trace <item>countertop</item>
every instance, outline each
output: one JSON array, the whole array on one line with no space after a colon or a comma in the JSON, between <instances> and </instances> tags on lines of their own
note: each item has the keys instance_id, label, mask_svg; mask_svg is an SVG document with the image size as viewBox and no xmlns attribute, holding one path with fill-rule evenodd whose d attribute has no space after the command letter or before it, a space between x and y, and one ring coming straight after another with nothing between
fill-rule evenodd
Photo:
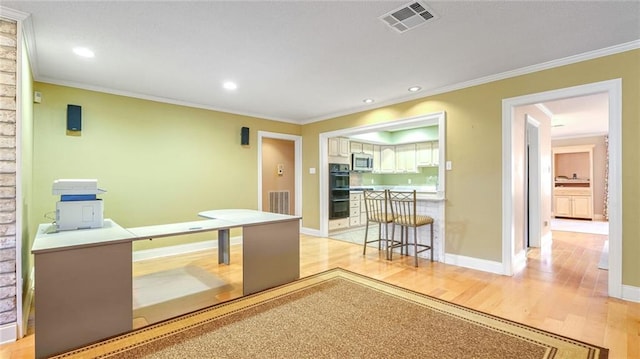
<instances>
[{"instance_id":1,"label":"countertop","mask_svg":"<svg viewBox=\"0 0 640 359\"><path fill-rule=\"evenodd\" d=\"M445 201L444 193L437 192L435 186L430 186L392 185L370 185L368 186L352 186L348 189L354 192L358 192L366 190L386 190L386 189L394 191L409 191L416 190L417 193L416 196L418 200L441 201Z\"/></svg>"}]
</instances>

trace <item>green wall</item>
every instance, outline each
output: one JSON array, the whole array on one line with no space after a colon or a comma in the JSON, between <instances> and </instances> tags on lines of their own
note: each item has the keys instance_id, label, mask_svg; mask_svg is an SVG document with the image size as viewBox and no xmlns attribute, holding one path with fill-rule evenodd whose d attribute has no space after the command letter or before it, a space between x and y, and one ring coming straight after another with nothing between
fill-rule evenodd
<instances>
[{"instance_id":1,"label":"green wall","mask_svg":"<svg viewBox=\"0 0 640 359\"><path fill-rule=\"evenodd\" d=\"M257 156L256 133L261 130L299 135L300 126L286 123L150 101L36 82L34 90L42 92L42 103L34 104L35 134L34 205L32 209L39 223L47 222L45 215L54 211L57 198L50 193L53 180L63 178L94 178L108 192L100 196L104 201L105 218L111 218L124 227L131 227L197 220L198 211L222 208L257 208ZM66 107L68 103L82 106L82 136L66 135ZM182 238L172 238L136 242L135 249L143 249L198 240L216 235L209 233ZM250 127L250 146L240 146L240 130L242 126Z\"/></svg>"},{"instance_id":2,"label":"green wall","mask_svg":"<svg viewBox=\"0 0 640 359\"><path fill-rule=\"evenodd\" d=\"M453 169L446 172L445 232L447 253L501 262L502 250L501 214L502 210L502 100L509 98L618 78L622 78L623 94L622 134L623 194L622 214L623 228L623 284L640 287L640 262L636 258L640 250L640 222L637 218L640 208L640 171L640 100L640 49L617 54L454 91L306 125L302 128L303 137L304 167L319 167L318 139L321 133L342 129L382 123L440 111L446 111L446 160L452 161ZM318 176L304 172L303 182L308 185L303 188L305 226L319 229L319 197Z\"/></svg>"}]
</instances>

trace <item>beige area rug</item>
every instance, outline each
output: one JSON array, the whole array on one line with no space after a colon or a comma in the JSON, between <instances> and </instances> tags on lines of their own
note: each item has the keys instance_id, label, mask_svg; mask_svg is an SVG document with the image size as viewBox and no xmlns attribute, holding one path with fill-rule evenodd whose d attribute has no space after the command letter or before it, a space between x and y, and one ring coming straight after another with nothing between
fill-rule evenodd
<instances>
[{"instance_id":1,"label":"beige area rug","mask_svg":"<svg viewBox=\"0 0 640 359\"><path fill-rule=\"evenodd\" d=\"M63 358L107 357L112 358L456 358L515 358L519 359L560 358L607 358L608 350L479 312L340 269L333 269L292 283L228 302L139 330L59 356Z\"/></svg>"}]
</instances>

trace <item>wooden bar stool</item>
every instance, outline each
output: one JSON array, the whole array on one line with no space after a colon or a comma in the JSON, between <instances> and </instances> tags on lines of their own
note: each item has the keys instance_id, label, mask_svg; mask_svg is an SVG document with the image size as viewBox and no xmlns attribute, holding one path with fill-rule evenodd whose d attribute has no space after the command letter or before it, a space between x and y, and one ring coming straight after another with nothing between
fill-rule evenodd
<instances>
[{"instance_id":1,"label":"wooden bar stool","mask_svg":"<svg viewBox=\"0 0 640 359\"><path fill-rule=\"evenodd\" d=\"M400 225L401 235L400 244L393 244L394 247L401 247L401 253L404 248L408 251L409 246L414 246L414 256L415 266L418 267L418 253L431 250L431 259L433 262L433 225L434 219L429 216L417 214L417 208L416 191L414 190L409 192L405 191L389 191L388 195L394 224L394 228L393 232L395 232L395 225ZM418 243L417 236L417 232L418 228L426 225L430 225L430 245ZM413 228L413 242L409 242L409 228ZM393 248L389 249L389 259L393 258L392 257Z\"/></svg>"},{"instance_id":2,"label":"wooden bar stool","mask_svg":"<svg viewBox=\"0 0 640 359\"><path fill-rule=\"evenodd\" d=\"M393 217L388 206L388 194L387 190L382 190L378 191L372 190L365 190L363 194L367 219L366 222L363 255L366 255L367 243L378 243L378 249L381 250L381 243L385 242L386 257L390 259L388 250L395 244L400 243L393 240L393 227L391 238L388 234L388 224L393 223ZM368 240L368 232L370 223L378 223L378 238L373 240ZM382 229L384 226L384 238L382 235Z\"/></svg>"}]
</instances>

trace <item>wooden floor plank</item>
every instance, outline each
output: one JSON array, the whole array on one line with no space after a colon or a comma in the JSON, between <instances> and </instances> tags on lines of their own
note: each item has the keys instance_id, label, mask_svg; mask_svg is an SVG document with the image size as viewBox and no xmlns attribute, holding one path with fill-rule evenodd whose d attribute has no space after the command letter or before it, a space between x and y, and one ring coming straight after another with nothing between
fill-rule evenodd
<instances>
[{"instance_id":1,"label":"wooden floor plank","mask_svg":"<svg viewBox=\"0 0 640 359\"><path fill-rule=\"evenodd\" d=\"M611 358L640 358L640 304L607 297L607 271L597 268L600 254L607 236L567 232L553 232L553 248L533 249L529 251L527 265L523 270L511 277L482 272L420 259L418 268L414 267L412 258L395 255L393 261L387 261L383 252L369 248L366 255L362 256L362 246L332 239L301 235L301 275L305 277L337 266L403 287L485 312L573 338L609 348ZM242 291L241 246L232 246L231 265L218 265L216 251L209 250L166 258L134 262L134 275L141 275L186 265L200 266L233 286L232 290L217 295L216 300L223 301L240 296ZM34 358L34 335L30 334L16 342L0 346L0 358Z\"/></svg>"}]
</instances>

